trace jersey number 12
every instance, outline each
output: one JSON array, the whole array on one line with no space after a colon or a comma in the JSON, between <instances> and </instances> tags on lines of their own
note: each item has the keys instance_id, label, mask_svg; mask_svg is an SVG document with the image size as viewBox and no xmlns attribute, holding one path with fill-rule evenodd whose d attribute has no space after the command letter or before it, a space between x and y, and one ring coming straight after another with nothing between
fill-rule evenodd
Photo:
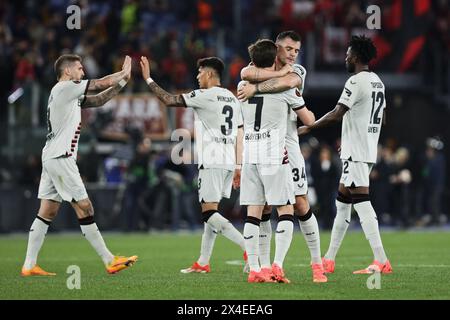
<instances>
[{"instance_id":1,"label":"jersey number 12","mask_svg":"<svg viewBox=\"0 0 450 320\"><path fill-rule=\"evenodd\" d=\"M373 91L372 94L372 107L370 119L370 124L380 124L381 120L381 116L379 115L381 107L383 106L384 100L384 96L383 92L379 91L377 92ZM378 101L379 103L377 108L375 112L375 106Z\"/></svg>"}]
</instances>

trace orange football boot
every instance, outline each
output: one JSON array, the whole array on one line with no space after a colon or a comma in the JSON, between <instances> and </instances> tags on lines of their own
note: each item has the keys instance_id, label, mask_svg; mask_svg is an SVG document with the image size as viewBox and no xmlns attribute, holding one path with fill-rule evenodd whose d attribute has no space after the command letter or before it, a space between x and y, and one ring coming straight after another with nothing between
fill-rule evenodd
<instances>
[{"instance_id":1,"label":"orange football boot","mask_svg":"<svg viewBox=\"0 0 450 320\"><path fill-rule=\"evenodd\" d=\"M45 271L37 265L34 266L34 267L28 270L24 268L22 268L21 272L21 276L27 277L28 276L54 276L57 274Z\"/></svg>"},{"instance_id":2,"label":"orange football boot","mask_svg":"<svg viewBox=\"0 0 450 320\"><path fill-rule=\"evenodd\" d=\"M120 272L120 271L132 266L138 259L138 256L133 255L135 256L127 257L119 256L115 256L112 262L106 266L106 269L109 274L114 274Z\"/></svg>"}]
</instances>

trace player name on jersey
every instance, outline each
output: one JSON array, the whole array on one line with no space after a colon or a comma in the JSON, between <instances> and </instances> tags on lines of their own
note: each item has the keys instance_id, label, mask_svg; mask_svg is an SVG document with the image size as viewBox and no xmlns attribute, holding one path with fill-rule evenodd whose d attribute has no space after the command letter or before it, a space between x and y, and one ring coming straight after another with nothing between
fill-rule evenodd
<instances>
[{"instance_id":1,"label":"player name on jersey","mask_svg":"<svg viewBox=\"0 0 450 320\"><path fill-rule=\"evenodd\" d=\"M218 95L217 97L217 101L221 102L236 103L237 103L236 99L233 97L227 97Z\"/></svg>"}]
</instances>

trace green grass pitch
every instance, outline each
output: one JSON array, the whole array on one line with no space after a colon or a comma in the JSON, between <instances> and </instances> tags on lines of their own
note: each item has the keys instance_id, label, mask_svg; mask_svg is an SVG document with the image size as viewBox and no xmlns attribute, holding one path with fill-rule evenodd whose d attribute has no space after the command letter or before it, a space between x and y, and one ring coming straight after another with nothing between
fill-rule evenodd
<instances>
[{"instance_id":1,"label":"green grass pitch","mask_svg":"<svg viewBox=\"0 0 450 320\"><path fill-rule=\"evenodd\" d=\"M450 256L448 249L450 242L450 232L382 232L383 242L395 272L390 275L382 275L379 289L368 290L366 283L368 275L353 275L351 271L368 266L372 259L371 250L362 232L354 231L348 233L338 254L335 274L329 275L329 283L313 284L309 264L309 252L302 236L297 229L285 262L285 271L292 284L246 284L246 274L242 273L242 253L240 249L221 235L217 239L211 262L212 273L206 274L181 274L180 269L187 267L198 257L201 237L201 233L193 234L104 234L105 241L114 254L139 255L139 261L131 268L116 275L108 275L99 258L81 234L48 234L38 261L44 269L58 274L54 277L32 277L22 278L19 274L26 250L27 235L0 236L0 299L178 299L182 300L209 299L217 300L254 299L273 299L288 300L313 299L450 299ZM66 272L69 265L78 265L81 271L81 289L68 290L66 283L70 275ZM322 253L328 247L330 234L324 232L321 237Z\"/></svg>"}]
</instances>

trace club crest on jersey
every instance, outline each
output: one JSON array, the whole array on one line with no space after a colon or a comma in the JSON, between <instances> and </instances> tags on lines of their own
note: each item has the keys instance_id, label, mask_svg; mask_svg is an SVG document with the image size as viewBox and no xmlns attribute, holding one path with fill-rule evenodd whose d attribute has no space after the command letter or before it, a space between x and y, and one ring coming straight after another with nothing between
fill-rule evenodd
<instances>
[{"instance_id":1,"label":"club crest on jersey","mask_svg":"<svg viewBox=\"0 0 450 320\"><path fill-rule=\"evenodd\" d=\"M348 97L350 97L352 93L348 88L344 87L345 93L346 93Z\"/></svg>"},{"instance_id":2,"label":"club crest on jersey","mask_svg":"<svg viewBox=\"0 0 450 320\"><path fill-rule=\"evenodd\" d=\"M295 92L298 97L301 97L302 96L299 90L297 89L296 88Z\"/></svg>"}]
</instances>

